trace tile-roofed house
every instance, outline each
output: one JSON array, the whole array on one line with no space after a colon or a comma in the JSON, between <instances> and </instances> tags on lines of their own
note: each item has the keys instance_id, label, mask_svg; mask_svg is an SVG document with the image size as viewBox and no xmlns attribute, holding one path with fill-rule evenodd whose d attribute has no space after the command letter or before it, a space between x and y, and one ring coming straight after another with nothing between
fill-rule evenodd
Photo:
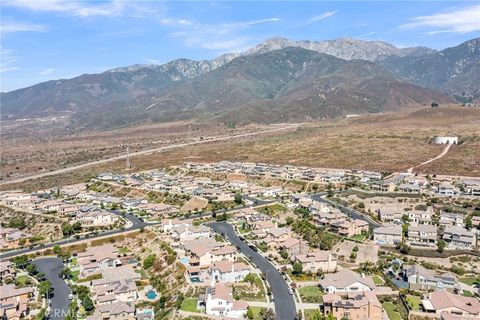
<instances>
[{"instance_id":1,"label":"tile-roofed house","mask_svg":"<svg viewBox=\"0 0 480 320\"><path fill-rule=\"evenodd\" d=\"M331 274L326 274L322 280L320 280L320 284L324 291L328 293L344 293L351 292L370 291L375 289L375 285L372 279L359 274L351 270L347 269L343 269L337 273Z\"/></svg>"},{"instance_id":2,"label":"tile-roofed house","mask_svg":"<svg viewBox=\"0 0 480 320\"><path fill-rule=\"evenodd\" d=\"M408 230L408 238L409 242L413 245L430 246L435 246L437 239L437 225L409 225Z\"/></svg>"},{"instance_id":3,"label":"tile-roofed house","mask_svg":"<svg viewBox=\"0 0 480 320\"><path fill-rule=\"evenodd\" d=\"M6 228L0 227L0 250L13 249L23 245L33 236L20 230L15 228Z\"/></svg>"},{"instance_id":4,"label":"tile-roofed house","mask_svg":"<svg viewBox=\"0 0 480 320\"><path fill-rule=\"evenodd\" d=\"M193 220L189 219L184 220L176 219L162 219L161 223L163 232L167 233L171 233L173 229L173 228L183 226L192 226L193 224Z\"/></svg>"},{"instance_id":5,"label":"tile-roofed house","mask_svg":"<svg viewBox=\"0 0 480 320\"><path fill-rule=\"evenodd\" d=\"M393 245L398 243L402 241L402 227L401 225L391 224L393 225L388 225L376 228L373 232L374 236L374 240L377 244L384 245Z\"/></svg>"},{"instance_id":6,"label":"tile-roofed house","mask_svg":"<svg viewBox=\"0 0 480 320\"><path fill-rule=\"evenodd\" d=\"M308 251L309 247L307 243L303 241L296 238L289 237L283 241L278 244L278 248L279 248L286 251L289 257L295 256Z\"/></svg>"},{"instance_id":7,"label":"tile-roofed house","mask_svg":"<svg viewBox=\"0 0 480 320\"><path fill-rule=\"evenodd\" d=\"M33 287L28 287L16 288L14 284L10 284L6 285L0 285L0 316L4 319L18 320L26 317L29 313L29 308L28 303L34 291Z\"/></svg>"},{"instance_id":8,"label":"tile-roofed house","mask_svg":"<svg viewBox=\"0 0 480 320\"><path fill-rule=\"evenodd\" d=\"M211 278L217 282L223 282L221 283L230 282L238 282L243 280L251 271L251 267L243 262L234 262L222 260L216 262L211 266L210 271Z\"/></svg>"},{"instance_id":9,"label":"tile-roofed house","mask_svg":"<svg viewBox=\"0 0 480 320\"><path fill-rule=\"evenodd\" d=\"M332 224L331 227L334 231L343 236L347 237L351 237L360 234L364 232L368 232L369 228L369 226L368 222L358 219L354 219L356 220L349 221L345 221L337 223Z\"/></svg>"},{"instance_id":10,"label":"tile-roofed house","mask_svg":"<svg viewBox=\"0 0 480 320\"><path fill-rule=\"evenodd\" d=\"M299 261L302 265L303 271L315 273L319 271L324 272L334 272L337 267L337 260L329 251L325 251L315 250L316 251L295 255L293 258L294 261Z\"/></svg>"},{"instance_id":11,"label":"tile-roofed house","mask_svg":"<svg viewBox=\"0 0 480 320\"><path fill-rule=\"evenodd\" d=\"M210 265L215 262L224 260L232 262L234 261L237 254L237 249L230 245L224 245L220 247L210 248L198 247L194 248L190 251L191 255L190 263L192 266L197 265L202 266L206 266Z\"/></svg>"},{"instance_id":12,"label":"tile-roofed house","mask_svg":"<svg viewBox=\"0 0 480 320\"><path fill-rule=\"evenodd\" d=\"M99 246L89 248L84 252L78 253L78 262L82 275L86 276L86 275L98 272L103 270L118 267L121 263L119 259L119 250L111 244Z\"/></svg>"},{"instance_id":13,"label":"tile-roofed house","mask_svg":"<svg viewBox=\"0 0 480 320\"><path fill-rule=\"evenodd\" d=\"M199 239L206 238L210 237L211 233L211 229L203 225L197 226L189 226L182 225L178 226L172 228L172 232L171 233L174 240L183 242L184 241L194 240Z\"/></svg>"},{"instance_id":14,"label":"tile-roofed house","mask_svg":"<svg viewBox=\"0 0 480 320\"><path fill-rule=\"evenodd\" d=\"M403 268L403 274L406 281L408 282L410 290L440 290L445 289L451 291L455 290L457 280L454 274L448 273L439 274L433 270L426 269L420 265L415 265L409 266L405 265Z\"/></svg>"},{"instance_id":15,"label":"tile-roofed house","mask_svg":"<svg viewBox=\"0 0 480 320\"><path fill-rule=\"evenodd\" d=\"M15 272L12 261L7 260L3 260L5 261L0 261L0 283L4 283L5 280L10 279L14 279L15 277Z\"/></svg>"},{"instance_id":16,"label":"tile-roofed house","mask_svg":"<svg viewBox=\"0 0 480 320\"><path fill-rule=\"evenodd\" d=\"M464 216L462 213L448 212L442 210L440 214L440 218L439 221L440 225L447 226L458 226L462 227L464 222Z\"/></svg>"},{"instance_id":17,"label":"tile-roofed house","mask_svg":"<svg viewBox=\"0 0 480 320\"><path fill-rule=\"evenodd\" d=\"M205 304L206 308L206 312L208 315L228 317L229 318L238 318L243 319L248 309L248 304L243 301L235 301L233 298L232 289L221 283L218 283L213 286L207 288L206 299Z\"/></svg>"},{"instance_id":18,"label":"tile-roofed house","mask_svg":"<svg viewBox=\"0 0 480 320\"><path fill-rule=\"evenodd\" d=\"M449 247L454 248L474 248L476 245L476 235L475 233L464 228L459 226L446 226L444 232L443 239L449 243Z\"/></svg>"},{"instance_id":19,"label":"tile-roofed house","mask_svg":"<svg viewBox=\"0 0 480 320\"><path fill-rule=\"evenodd\" d=\"M346 318L350 319L367 320L382 320L384 317L382 305L376 296L373 292L365 291L366 292L348 294L346 298L343 298L337 294L331 293L325 294L323 297L323 302L324 307L323 309L324 315L326 318L330 314L337 319L342 319Z\"/></svg>"},{"instance_id":20,"label":"tile-roofed house","mask_svg":"<svg viewBox=\"0 0 480 320\"><path fill-rule=\"evenodd\" d=\"M408 214L409 222L417 224L432 224L432 219L433 213L430 211L414 210L410 210L412 211L408 211Z\"/></svg>"},{"instance_id":21,"label":"tile-roofed house","mask_svg":"<svg viewBox=\"0 0 480 320\"><path fill-rule=\"evenodd\" d=\"M79 221L83 228L94 227L104 227L113 225L119 221L119 217L112 212L106 210L104 209L97 208L83 212L78 212L75 217L75 221Z\"/></svg>"},{"instance_id":22,"label":"tile-roofed house","mask_svg":"<svg viewBox=\"0 0 480 320\"><path fill-rule=\"evenodd\" d=\"M464 316L478 319L480 316L480 302L477 298L473 297L467 297L451 293L445 290L440 290L429 293L428 299L422 300L422 304L427 311L434 312L438 315L445 313L453 314L457 316Z\"/></svg>"},{"instance_id":23,"label":"tile-roofed house","mask_svg":"<svg viewBox=\"0 0 480 320\"><path fill-rule=\"evenodd\" d=\"M86 318L88 320L102 320L109 319L114 320L112 319L119 320L136 320L136 309L134 303L130 302L115 302L113 303L103 304L97 306L95 311L93 315Z\"/></svg>"}]
</instances>

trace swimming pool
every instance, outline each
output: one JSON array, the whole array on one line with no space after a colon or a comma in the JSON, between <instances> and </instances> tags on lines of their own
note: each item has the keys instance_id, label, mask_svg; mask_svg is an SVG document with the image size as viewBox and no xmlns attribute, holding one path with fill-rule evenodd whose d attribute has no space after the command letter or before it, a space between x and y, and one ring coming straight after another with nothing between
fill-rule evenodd
<instances>
[{"instance_id":1,"label":"swimming pool","mask_svg":"<svg viewBox=\"0 0 480 320\"><path fill-rule=\"evenodd\" d=\"M156 299L157 295L157 293L153 290L151 289L146 293L146 297L151 300L152 300Z\"/></svg>"},{"instance_id":2,"label":"swimming pool","mask_svg":"<svg viewBox=\"0 0 480 320\"><path fill-rule=\"evenodd\" d=\"M190 277L190 281L193 283L198 283L202 282L199 277Z\"/></svg>"}]
</instances>

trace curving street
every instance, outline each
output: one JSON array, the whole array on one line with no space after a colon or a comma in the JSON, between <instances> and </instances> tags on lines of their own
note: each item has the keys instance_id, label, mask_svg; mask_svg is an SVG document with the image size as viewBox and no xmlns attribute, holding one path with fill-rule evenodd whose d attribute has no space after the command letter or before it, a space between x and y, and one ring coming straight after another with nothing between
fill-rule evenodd
<instances>
[{"instance_id":1,"label":"curving street","mask_svg":"<svg viewBox=\"0 0 480 320\"><path fill-rule=\"evenodd\" d=\"M51 302L49 317L50 320L61 320L65 318L69 308L69 298L70 290L64 279L60 275L64 265L61 259L53 257L43 258L32 261L37 267L38 271L45 274L45 278L51 282L53 291L50 298L50 304Z\"/></svg>"},{"instance_id":2,"label":"curving street","mask_svg":"<svg viewBox=\"0 0 480 320\"><path fill-rule=\"evenodd\" d=\"M215 222L206 224L217 233L226 235L228 237L228 241L234 245L239 247L239 250L251 260L255 265L259 269L266 274L266 279L271 289L274 300L276 319L283 320L291 320L295 319L296 313L296 308L293 295L290 295L288 291L288 286L282 274L277 270L273 264L260 254L252 249L244 242L239 238L233 227L229 223L223 222Z\"/></svg>"}]
</instances>

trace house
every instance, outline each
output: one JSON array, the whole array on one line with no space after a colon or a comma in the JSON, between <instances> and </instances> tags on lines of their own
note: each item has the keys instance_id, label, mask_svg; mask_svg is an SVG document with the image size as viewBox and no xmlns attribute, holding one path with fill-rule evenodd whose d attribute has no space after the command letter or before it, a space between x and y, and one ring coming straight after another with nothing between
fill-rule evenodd
<instances>
[{"instance_id":1,"label":"house","mask_svg":"<svg viewBox=\"0 0 480 320\"><path fill-rule=\"evenodd\" d=\"M428 246L435 246L437 239L437 225L409 225L408 230L408 238L409 242L413 245Z\"/></svg>"},{"instance_id":2,"label":"house","mask_svg":"<svg viewBox=\"0 0 480 320\"><path fill-rule=\"evenodd\" d=\"M248 304L244 301L238 301L233 299L232 289L221 283L218 283L214 285L207 288L206 299L205 303L206 307L206 313L209 315L243 319L248 310Z\"/></svg>"},{"instance_id":3,"label":"house","mask_svg":"<svg viewBox=\"0 0 480 320\"><path fill-rule=\"evenodd\" d=\"M414 210L410 210L412 211L408 211L408 216L409 220L411 223L420 224L432 224L432 219L433 213L430 211Z\"/></svg>"},{"instance_id":4,"label":"house","mask_svg":"<svg viewBox=\"0 0 480 320\"><path fill-rule=\"evenodd\" d=\"M243 262L234 262L222 260L223 261L218 261L214 263L209 272L212 280L223 283L230 282L237 282L241 281L249 274L251 269L248 265Z\"/></svg>"},{"instance_id":5,"label":"house","mask_svg":"<svg viewBox=\"0 0 480 320\"><path fill-rule=\"evenodd\" d=\"M109 211L103 209L87 207L90 208L86 211L82 211L82 207L75 217L75 221L80 222L82 228L95 227L105 227L113 225L119 221L119 217L115 214Z\"/></svg>"},{"instance_id":6,"label":"house","mask_svg":"<svg viewBox=\"0 0 480 320\"><path fill-rule=\"evenodd\" d=\"M456 287L457 278L453 274L449 273L437 274L434 270L430 270L425 268L420 265L411 265L413 266L403 265L403 276L404 280L408 282L409 288L411 290L423 290L427 291L438 290L447 290L453 292Z\"/></svg>"},{"instance_id":7,"label":"house","mask_svg":"<svg viewBox=\"0 0 480 320\"><path fill-rule=\"evenodd\" d=\"M403 183L398 186L398 191L405 193L420 193L421 191L421 189L419 185L415 183Z\"/></svg>"},{"instance_id":8,"label":"house","mask_svg":"<svg viewBox=\"0 0 480 320\"><path fill-rule=\"evenodd\" d=\"M278 246L279 249L286 251L289 257L295 256L307 251L308 251L309 247L307 243L301 241L301 240L294 238L290 237L285 240L279 243Z\"/></svg>"},{"instance_id":9,"label":"house","mask_svg":"<svg viewBox=\"0 0 480 320\"><path fill-rule=\"evenodd\" d=\"M348 219L347 215L341 212L340 210L336 209L332 209L329 211L323 211L313 212L313 219L317 224L324 225L331 225L336 223L340 223L345 221Z\"/></svg>"},{"instance_id":10,"label":"house","mask_svg":"<svg viewBox=\"0 0 480 320\"><path fill-rule=\"evenodd\" d=\"M368 232L369 228L369 224L365 220L355 219L351 221L345 221L332 224L331 227L334 231L341 235L345 237L352 237L359 234Z\"/></svg>"},{"instance_id":11,"label":"house","mask_svg":"<svg viewBox=\"0 0 480 320\"><path fill-rule=\"evenodd\" d=\"M293 260L301 263L303 268L301 269L305 272L317 273L318 271L326 273L329 272L334 272L337 267L337 259L333 257L329 251L325 251L315 250L315 251L302 254L294 255Z\"/></svg>"},{"instance_id":12,"label":"house","mask_svg":"<svg viewBox=\"0 0 480 320\"><path fill-rule=\"evenodd\" d=\"M84 252L79 252L77 258L81 274L84 276L108 269L115 268L121 264L120 260L118 259L119 255L119 250L111 244L94 247L90 247Z\"/></svg>"},{"instance_id":13,"label":"house","mask_svg":"<svg viewBox=\"0 0 480 320\"><path fill-rule=\"evenodd\" d=\"M14 269L13 264L12 262L8 260L3 260L5 261L0 261L0 283L4 283L5 280L13 280L15 277L16 273Z\"/></svg>"},{"instance_id":14,"label":"house","mask_svg":"<svg viewBox=\"0 0 480 320\"><path fill-rule=\"evenodd\" d=\"M192 226L193 224L193 220L188 220L170 219L162 219L161 223L162 227L162 231L168 234L171 233L174 227L187 226Z\"/></svg>"},{"instance_id":15,"label":"house","mask_svg":"<svg viewBox=\"0 0 480 320\"><path fill-rule=\"evenodd\" d=\"M462 182L462 183L464 187L464 194L470 195L473 196L480 196L480 179L464 179Z\"/></svg>"},{"instance_id":16,"label":"house","mask_svg":"<svg viewBox=\"0 0 480 320\"><path fill-rule=\"evenodd\" d=\"M92 291L95 295L98 304L106 304L120 301L123 302L133 302L137 301L139 295L137 290L136 281L140 280L141 278L140 274L136 273L131 266L126 265L126 266L119 267L112 270L107 270L102 272L102 278L100 279L93 280L91 284Z\"/></svg>"},{"instance_id":17,"label":"house","mask_svg":"<svg viewBox=\"0 0 480 320\"><path fill-rule=\"evenodd\" d=\"M475 233L464 228L459 226L446 226L444 232L443 239L449 243L449 247L454 248L465 248L470 249L475 248L476 244L476 235Z\"/></svg>"},{"instance_id":18,"label":"house","mask_svg":"<svg viewBox=\"0 0 480 320\"><path fill-rule=\"evenodd\" d=\"M438 195L449 196L454 196L459 194L459 190L454 186L448 183L441 183L437 188L436 192Z\"/></svg>"},{"instance_id":19,"label":"house","mask_svg":"<svg viewBox=\"0 0 480 320\"><path fill-rule=\"evenodd\" d=\"M400 225L387 225L385 226L376 228L373 232L374 236L374 242L380 245L394 245L401 242L402 240L402 226Z\"/></svg>"},{"instance_id":20,"label":"house","mask_svg":"<svg viewBox=\"0 0 480 320\"><path fill-rule=\"evenodd\" d=\"M274 239L278 242L282 242L286 240L290 237L291 231L289 228L274 228L267 231L266 230L267 236L268 236Z\"/></svg>"},{"instance_id":21,"label":"house","mask_svg":"<svg viewBox=\"0 0 480 320\"><path fill-rule=\"evenodd\" d=\"M365 291L360 293L349 293L345 299L334 293L328 293L323 296L323 307L324 316L327 317L331 315L337 319L348 319L371 320L380 320L384 319L383 310L382 305L374 293L369 291Z\"/></svg>"},{"instance_id":22,"label":"house","mask_svg":"<svg viewBox=\"0 0 480 320\"><path fill-rule=\"evenodd\" d=\"M320 280L320 285L325 293L345 293L352 292L371 291L375 289L375 285L372 279L359 274L349 269L343 269L337 273L331 274L326 274L322 280Z\"/></svg>"},{"instance_id":23,"label":"house","mask_svg":"<svg viewBox=\"0 0 480 320\"><path fill-rule=\"evenodd\" d=\"M439 315L444 314L451 314L457 316L461 316L469 318L480 318L480 301L474 297L467 297L451 293L446 290L440 290L429 293L428 298L421 301L424 308L427 312L433 312Z\"/></svg>"},{"instance_id":24,"label":"house","mask_svg":"<svg viewBox=\"0 0 480 320\"><path fill-rule=\"evenodd\" d=\"M97 305L95 311L93 315L86 318L88 320L106 320L104 319L113 320L136 320L136 310L134 302L115 302L113 303Z\"/></svg>"},{"instance_id":25,"label":"house","mask_svg":"<svg viewBox=\"0 0 480 320\"><path fill-rule=\"evenodd\" d=\"M462 227L464 222L464 218L463 214L460 213L448 212L442 210L440 214L440 217L439 221L440 225L449 226L458 226Z\"/></svg>"},{"instance_id":26,"label":"house","mask_svg":"<svg viewBox=\"0 0 480 320\"><path fill-rule=\"evenodd\" d=\"M220 247L211 248L213 249L208 248L198 247L191 250L190 265L195 266L195 265L202 266L209 266L216 262L221 261L225 261L234 262L237 252L236 248L232 246L228 245L224 245Z\"/></svg>"},{"instance_id":27,"label":"house","mask_svg":"<svg viewBox=\"0 0 480 320\"><path fill-rule=\"evenodd\" d=\"M0 227L0 250L13 249L23 245L33 236L20 230L16 228L6 228Z\"/></svg>"},{"instance_id":28,"label":"house","mask_svg":"<svg viewBox=\"0 0 480 320\"><path fill-rule=\"evenodd\" d=\"M199 239L206 238L210 237L211 233L211 229L203 225L197 226L188 226L182 225L184 226L177 226L172 228L172 239L183 242L184 241L194 240Z\"/></svg>"},{"instance_id":29,"label":"house","mask_svg":"<svg viewBox=\"0 0 480 320\"><path fill-rule=\"evenodd\" d=\"M14 284L10 284L6 285L0 285L0 314L2 317L2 319L13 319L17 320L25 317L29 314L29 310L28 303L34 291L33 287L28 287L16 288Z\"/></svg>"},{"instance_id":30,"label":"house","mask_svg":"<svg viewBox=\"0 0 480 320\"><path fill-rule=\"evenodd\" d=\"M396 222L400 223L402 220L403 215L407 213L401 211L395 207L390 207L386 206L388 207L383 207L377 210L378 216L381 221L389 223L392 222L396 223Z\"/></svg>"}]
</instances>

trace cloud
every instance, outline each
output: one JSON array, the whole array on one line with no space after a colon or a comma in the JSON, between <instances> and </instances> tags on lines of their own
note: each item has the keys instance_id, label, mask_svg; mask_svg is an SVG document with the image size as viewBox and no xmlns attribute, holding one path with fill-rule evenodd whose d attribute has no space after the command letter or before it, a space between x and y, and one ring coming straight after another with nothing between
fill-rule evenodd
<instances>
[{"instance_id":1,"label":"cloud","mask_svg":"<svg viewBox=\"0 0 480 320\"><path fill-rule=\"evenodd\" d=\"M245 32L247 30L263 24L279 22L282 19L275 17L269 18L215 24L201 23L185 19L167 18L159 20L161 24L172 29L171 36L182 40L186 46L193 47L197 47L212 50L221 50L240 51L246 49L252 40Z\"/></svg>"},{"instance_id":2,"label":"cloud","mask_svg":"<svg viewBox=\"0 0 480 320\"><path fill-rule=\"evenodd\" d=\"M441 33L457 33L461 34L466 33L480 31L480 5L476 5L472 6L459 9L455 9L448 12L437 13L427 16L419 16L410 19L410 22L398 26L403 29L414 29L418 28L431 29L425 32L427 34L433 35Z\"/></svg>"},{"instance_id":3,"label":"cloud","mask_svg":"<svg viewBox=\"0 0 480 320\"><path fill-rule=\"evenodd\" d=\"M377 34L376 32L367 32L369 33L362 34L355 37L356 38L363 38L371 36Z\"/></svg>"},{"instance_id":4,"label":"cloud","mask_svg":"<svg viewBox=\"0 0 480 320\"><path fill-rule=\"evenodd\" d=\"M23 23L12 21L1 22L0 32L3 33L29 32L44 32L48 29L45 26L36 24Z\"/></svg>"},{"instance_id":5,"label":"cloud","mask_svg":"<svg viewBox=\"0 0 480 320\"><path fill-rule=\"evenodd\" d=\"M160 61L155 59L143 58L142 60L150 64L161 64L161 62Z\"/></svg>"},{"instance_id":6,"label":"cloud","mask_svg":"<svg viewBox=\"0 0 480 320\"><path fill-rule=\"evenodd\" d=\"M2 5L35 11L46 12L52 12L81 17L86 17L101 16L108 17L119 16L127 14L136 17L140 17L147 13L154 13L154 10L141 6L130 1L119 0L101 1L88 3L84 1L72 0L44 0L40 1L36 0L5 0Z\"/></svg>"},{"instance_id":7,"label":"cloud","mask_svg":"<svg viewBox=\"0 0 480 320\"><path fill-rule=\"evenodd\" d=\"M0 69L0 73L1 73L18 70L19 68L14 65L17 61L17 59L12 50L8 49L5 48L0 46L0 62L1 60Z\"/></svg>"},{"instance_id":8,"label":"cloud","mask_svg":"<svg viewBox=\"0 0 480 320\"><path fill-rule=\"evenodd\" d=\"M326 12L312 17L305 23L308 24L309 24L317 22L332 16L336 14L338 12L336 11L328 11Z\"/></svg>"},{"instance_id":9,"label":"cloud","mask_svg":"<svg viewBox=\"0 0 480 320\"><path fill-rule=\"evenodd\" d=\"M38 72L39 75L51 75L55 70L55 68L47 68L45 69L44 69Z\"/></svg>"}]
</instances>

